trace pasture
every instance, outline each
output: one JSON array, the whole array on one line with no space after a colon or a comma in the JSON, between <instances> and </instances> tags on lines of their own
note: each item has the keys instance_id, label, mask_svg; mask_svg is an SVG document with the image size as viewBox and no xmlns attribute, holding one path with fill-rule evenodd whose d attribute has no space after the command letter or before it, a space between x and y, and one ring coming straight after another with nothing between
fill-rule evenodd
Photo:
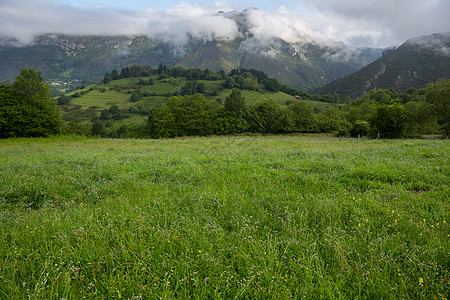
<instances>
[{"instance_id":1,"label":"pasture","mask_svg":"<svg viewBox=\"0 0 450 300\"><path fill-rule=\"evenodd\" d=\"M316 299L330 298L345 299L448 299L450 292L450 143L446 140L374 140L340 139L319 135L282 135L186 138L153 140L125 140L60 137L45 139L13 139L0 141L0 298L5 299L122 299Z\"/></svg>"}]
</instances>

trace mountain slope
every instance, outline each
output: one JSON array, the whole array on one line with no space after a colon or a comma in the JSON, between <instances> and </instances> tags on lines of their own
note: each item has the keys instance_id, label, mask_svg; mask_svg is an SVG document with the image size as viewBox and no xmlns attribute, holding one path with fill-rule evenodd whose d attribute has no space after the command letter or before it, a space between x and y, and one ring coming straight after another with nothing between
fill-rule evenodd
<instances>
[{"instance_id":1,"label":"mountain slope","mask_svg":"<svg viewBox=\"0 0 450 300\"><path fill-rule=\"evenodd\" d=\"M429 83L442 79L450 78L450 33L441 33L410 39L396 49L387 51L382 57L358 71L340 80L334 82L316 90L322 94L335 93L356 98L374 89L391 88L399 92L404 92L412 87L416 88L420 88Z\"/></svg>"},{"instance_id":2,"label":"mountain slope","mask_svg":"<svg viewBox=\"0 0 450 300\"><path fill-rule=\"evenodd\" d=\"M155 41L143 36L134 36L130 37L120 36L73 36L52 34L38 37L32 45L17 47L8 43L0 43L0 81L13 81L22 67L34 68L42 72L45 78L49 80L99 80L103 78L104 74L114 68L120 69L133 64L148 64L155 65L164 64L171 66L175 64L178 58L167 44L159 41Z\"/></svg>"}]
</instances>

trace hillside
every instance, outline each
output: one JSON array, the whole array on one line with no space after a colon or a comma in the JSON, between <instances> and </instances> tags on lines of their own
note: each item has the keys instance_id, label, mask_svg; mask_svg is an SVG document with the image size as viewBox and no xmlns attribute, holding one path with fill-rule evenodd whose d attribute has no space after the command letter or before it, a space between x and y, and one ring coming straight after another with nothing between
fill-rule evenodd
<instances>
[{"instance_id":1,"label":"hillside","mask_svg":"<svg viewBox=\"0 0 450 300\"><path fill-rule=\"evenodd\" d=\"M392 88L399 92L406 92L410 87L421 88L430 82L434 82L440 79L446 79L450 78L450 33L444 33L420 37L408 40L404 44L397 48L386 52L382 57L358 71L342 79L329 84L316 90L321 94L338 93L344 97L348 96L356 98L374 89Z\"/></svg>"},{"instance_id":2,"label":"hillside","mask_svg":"<svg viewBox=\"0 0 450 300\"><path fill-rule=\"evenodd\" d=\"M234 86L226 86L226 77L240 79L240 75L220 77L218 73L210 72L209 79L200 79L196 80L178 75L170 76L165 73L158 74L158 70L154 70L153 76L123 78L104 83L94 84L80 90L76 90L58 99L59 107L64 121L75 123L90 128L96 120L100 120L108 128L117 129L123 125L139 125L146 121L151 110L164 104L171 96L183 94L186 87L193 82L197 85L203 86L201 93L206 99L223 103L230 94ZM296 97L279 90L275 91L268 90L263 83L258 83L256 79L246 80L252 83L252 87L240 89L247 105L251 105L266 100L271 100L280 105L284 106L295 101ZM297 93L306 96L308 106L317 113L335 105L318 100L330 100L326 98L321 98L298 90ZM204 76L204 71L197 69L189 69L189 77ZM185 69L176 66L171 73L179 72ZM194 94L194 90L186 94ZM138 95L132 99L133 94ZM284 86L285 90L289 88ZM114 115L111 111L115 111Z\"/></svg>"}]
</instances>

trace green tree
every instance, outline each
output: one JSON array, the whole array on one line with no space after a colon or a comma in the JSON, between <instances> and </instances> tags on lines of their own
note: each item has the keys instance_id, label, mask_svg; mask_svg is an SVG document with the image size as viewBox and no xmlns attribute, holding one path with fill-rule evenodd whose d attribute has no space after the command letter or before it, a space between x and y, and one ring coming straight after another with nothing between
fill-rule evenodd
<instances>
[{"instance_id":1,"label":"green tree","mask_svg":"<svg viewBox=\"0 0 450 300\"><path fill-rule=\"evenodd\" d=\"M234 88L229 96L227 96L224 105L226 111L233 112L240 118L243 114L245 110L245 100L241 93L239 89L235 88Z\"/></svg>"},{"instance_id":2,"label":"green tree","mask_svg":"<svg viewBox=\"0 0 450 300\"><path fill-rule=\"evenodd\" d=\"M350 123L346 120L345 116L345 112L343 110L336 107L333 107L322 112L317 115L317 122L318 130L321 132L331 133L335 133L340 136L346 135L348 132L350 127Z\"/></svg>"},{"instance_id":3,"label":"green tree","mask_svg":"<svg viewBox=\"0 0 450 300\"><path fill-rule=\"evenodd\" d=\"M139 101L140 97L138 93L137 92L133 92L130 98L130 99L131 102L135 102Z\"/></svg>"},{"instance_id":4,"label":"green tree","mask_svg":"<svg viewBox=\"0 0 450 300\"><path fill-rule=\"evenodd\" d=\"M434 107L434 111L436 115L440 120L443 125L444 129L444 136L448 138L450 133L449 130L450 108L450 79L442 80L435 83L429 84L426 89L426 98L428 102L432 103Z\"/></svg>"},{"instance_id":5,"label":"green tree","mask_svg":"<svg viewBox=\"0 0 450 300\"><path fill-rule=\"evenodd\" d=\"M252 90L256 90L258 85L257 81L251 78L246 78L242 81L241 86L242 89Z\"/></svg>"},{"instance_id":6,"label":"green tree","mask_svg":"<svg viewBox=\"0 0 450 300\"><path fill-rule=\"evenodd\" d=\"M423 101L411 101L404 105L405 110L407 113L405 121L405 134L409 137L419 137L425 134L439 133L439 127L437 121L437 117L434 111L433 105L427 102Z\"/></svg>"},{"instance_id":7,"label":"green tree","mask_svg":"<svg viewBox=\"0 0 450 300\"><path fill-rule=\"evenodd\" d=\"M313 132L315 128L315 121L313 111L307 106L306 102L302 101L297 101L288 107L288 110L292 112L293 121L294 123L294 127L293 131L300 132Z\"/></svg>"},{"instance_id":8,"label":"green tree","mask_svg":"<svg viewBox=\"0 0 450 300\"><path fill-rule=\"evenodd\" d=\"M44 82L40 72L37 72L33 69L28 69L24 68L17 77L15 82L11 86L7 85L1 85L0 104L0 137L43 137L60 132L62 123L56 107L56 103L52 98L50 92L50 87Z\"/></svg>"},{"instance_id":9,"label":"green tree","mask_svg":"<svg viewBox=\"0 0 450 300\"><path fill-rule=\"evenodd\" d=\"M352 137L365 136L369 133L370 127L370 126L369 122L362 120L356 120L353 124L350 129L350 133Z\"/></svg>"},{"instance_id":10,"label":"green tree","mask_svg":"<svg viewBox=\"0 0 450 300\"><path fill-rule=\"evenodd\" d=\"M392 105L382 105L377 107L374 112L370 119L371 129L372 127L372 133L374 136L379 134L383 138L398 138L403 136L405 127L406 113L403 105L399 104L394 104Z\"/></svg>"},{"instance_id":11,"label":"green tree","mask_svg":"<svg viewBox=\"0 0 450 300\"><path fill-rule=\"evenodd\" d=\"M112 80L112 75L108 73L106 74L105 75L103 81L104 84L106 84L112 81L113 79Z\"/></svg>"},{"instance_id":12,"label":"green tree","mask_svg":"<svg viewBox=\"0 0 450 300\"><path fill-rule=\"evenodd\" d=\"M64 95L60 96L57 100L57 105L65 105L70 103L72 98L66 95Z\"/></svg>"},{"instance_id":13,"label":"green tree","mask_svg":"<svg viewBox=\"0 0 450 300\"><path fill-rule=\"evenodd\" d=\"M152 109L150 113L148 121L149 133L152 138L159 138L172 137L176 136L177 132L176 131L175 116L172 111L170 107L164 104L163 106Z\"/></svg>"},{"instance_id":14,"label":"green tree","mask_svg":"<svg viewBox=\"0 0 450 300\"><path fill-rule=\"evenodd\" d=\"M275 128L278 129L281 127L277 124L278 127L274 127L275 121L280 114L280 107L277 103L272 100L264 100L263 102L255 104L250 111L247 118L250 125L251 132L266 133L271 133L275 132Z\"/></svg>"},{"instance_id":15,"label":"green tree","mask_svg":"<svg viewBox=\"0 0 450 300\"><path fill-rule=\"evenodd\" d=\"M271 78L269 79L267 79L263 80L263 83L266 89L272 92L277 92L281 89L281 85L278 81L277 79Z\"/></svg>"},{"instance_id":16,"label":"green tree","mask_svg":"<svg viewBox=\"0 0 450 300\"><path fill-rule=\"evenodd\" d=\"M105 129L101 121L98 120L94 122L91 128L91 134L94 136L101 137L105 135Z\"/></svg>"}]
</instances>

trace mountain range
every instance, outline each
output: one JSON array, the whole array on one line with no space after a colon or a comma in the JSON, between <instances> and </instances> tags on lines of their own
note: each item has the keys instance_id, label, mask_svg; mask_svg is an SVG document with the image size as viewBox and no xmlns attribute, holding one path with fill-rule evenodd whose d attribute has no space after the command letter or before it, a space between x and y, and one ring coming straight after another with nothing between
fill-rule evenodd
<instances>
[{"instance_id":1,"label":"mountain range","mask_svg":"<svg viewBox=\"0 0 450 300\"><path fill-rule=\"evenodd\" d=\"M411 88L422 88L427 84L442 79L446 79L450 78L450 32L417 37L410 39L397 48L386 50L380 58L356 72L316 90L321 94L337 93L345 97L349 96L354 99L374 89L392 88L398 92L405 92Z\"/></svg>"},{"instance_id":2,"label":"mountain range","mask_svg":"<svg viewBox=\"0 0 450 300\"><path fill-rule=\"evenodd\" d=\"M190 37L185 44L167 39L149 37L144 35L136 36L78 36L58 34L47 34L36 37L33 43L26 45L20 45L13 39L0 38L0 81L11 83L23 67L34 68L42 73L45 79L52 82L89 81L100 81L106 72L135 64L148 65L155 67L160 65L219 70L230 71L236 68L257 69L289 86L305 90L314 90L320 93L339 93L345 96L357 97L371 89L391 87L399 91L404 91L411 87L420 87L429 82L449 77L450 63L450 33L430 35L409 40L397 48L360 48L353 50L342 43L328 40L315 40L310 36L298 32L294 43L280 37L256 35L252 24L249 20L249 10L216 13L236 22L239 32L238 38L226 39Z\"/></svg>"},{"instance_id":3,"label":"mountain range","mask_svg":"<svg viewBox=\"0 0 450 300\"><path fill-rule=\"evenodd\" d=\"M238 26L240 36L232 40L214 39L206 40L192 37L183 45L165 40L152 38L145 36L73 36L58 34L49 34L36 37L33 43L26 45L17 45L14 40L0 40L0 81L13 81L22 67L34 68L42 72L46 79L56 81L85 80L90 81L102 79L104 74L114 68L119 69L134 64L150 65L154 68L163 63L169 67L180 66L191 68L208 68L215 71L222 70L228 72L235 68L251 68L264 71L267 75L295 88L310 89L319 87L358 70L372 61L363 51L353 51L342 43L327 41L318 42L307 36L300 42L289 42L281 38L272 36L262 39L253 35L252 26L247 17L248 10L217 13L233 20Z\"/></svg>"}]
</instances>

